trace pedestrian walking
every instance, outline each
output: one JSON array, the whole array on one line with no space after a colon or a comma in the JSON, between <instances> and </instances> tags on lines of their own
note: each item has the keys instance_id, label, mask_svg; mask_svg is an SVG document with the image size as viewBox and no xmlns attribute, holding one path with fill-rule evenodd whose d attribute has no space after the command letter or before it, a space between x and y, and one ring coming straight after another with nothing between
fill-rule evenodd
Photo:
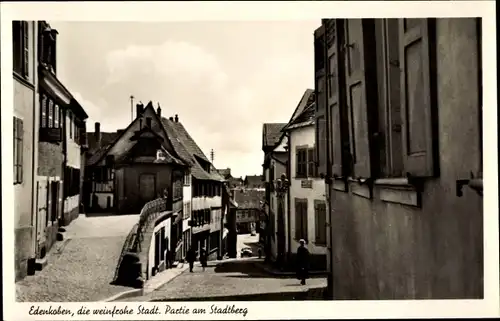
<instances>
[{"instance_id":1,"label":"pedestrian walking","mask_svg":"<svg viewBox=\"0 0 500 321\"><path fill-rule=\"evenodd\" d=\"M301 285L305 285L306 283L306 279L308 278L309 262L309 252L305 244L306 243L304 239L299 240L300 245L297 251L297 278L301 281Z\"/></svg>"},{"instance_id":2,"label":"pedestrian walking","mask_svg":"<svg viewBox=\"0 0 500 321\"><path fill-rule=\"evenodd\" d=\"M193 247L190 247L186 255L186 260L188 261L189 265L189 269L191 273L193 273L194 263L196 259L196 253Z\"/></svg>"},{"instance_id":3,"label":"pedestrian walking","mask_svg":"<svg viewBox=\"0 0 500 321\"><path fill-rule=\"evenodd\" d=\"M200 260L201 265L203 269L204 272L207 265L207 256L208 256L205 248L203 247L200 252L199 260Z\"/></svg>"}]
</instances>

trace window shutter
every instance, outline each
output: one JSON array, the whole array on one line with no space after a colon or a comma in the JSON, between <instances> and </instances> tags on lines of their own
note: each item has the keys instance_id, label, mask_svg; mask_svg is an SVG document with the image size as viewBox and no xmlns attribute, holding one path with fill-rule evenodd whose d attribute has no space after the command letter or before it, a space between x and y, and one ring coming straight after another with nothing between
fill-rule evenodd
<instances>
[{"instance_id":1,"label":"window shutter","mask_svg":"<svg viewBox=\"0 0 500 321\"><path fill-rule=\"evenodd\" d=\"M13 138L13 165L14 170L13 175L14 179L14 183L18 183L17 176L17 131L17 118L15 117L13 117L13 129L14 133Z\"/></svg>"},{"instance_id":2,"label":"window shutter","mask_svg":"<svg viewBox=\"0 0 500 321\"><path fill-rule=\"evenodd\" d=\"M303 201L302 206L302 216L301 214L302 220L302 238L307 241L308 241L308 206L307 199Z\"/></svg>"},{"instance_id":3,"label":"window shutter","mask_svg":"<svg viewBox=\"0 0 500 321\"><path fill-rule=\"evenodd\" d=\"M315 175L315 167L316 169L314 157L315 152L314 148L309 148L307 151L307 163L308 169L307 176L310 177L314 177Z\"/></svg>"},{"instance_id":4,"label":"window shutter","mask_svg":"<svg viewBox=\"0 0 500 321\"><path fill-rule=\"evenodd\" d=\"M44 93L42 96L41 109L41 127L43 128L47 127L47 97Z\"/></svg>"},{"instance_id":5,"label":"window shutter","mask_svg":"<svg viewBox=\"0 0 500 321\"><path fill-rule=\"evenodd\" d=\"M27 21L23 21L22 27L23 35L23 75L27 77L29 76L29 25Z\"/></svg>"},{"instance_id":6,"label":"window shutter","mask_svg":"<svg viewBox=\"0 0 500 321\"><path fill-rule=\"evenodd\" d=\"M54 115L53 108L53 103L52 99L48 98L48 126L46 127L52 128L53 126L53 120Z\"/></svg>"},{"instance_id":7,"label":"window shutter","mask_svg":"<svg viewBox=\"0 0 500 321\"><path fill-rule=\"evenodd\" d=\"M301 218L302 206L301 202L297 199L295 201L295 239L298 240L300 239L301 229Z\"/></svg>"},{"instance_id":8,"label":"window shutter","mask_svg":"<svg viewBox=\"0 0 500 321\"><path fill-rule=\"evenodd\" d=\"M404 164L405 171L413 176L427 177L434 176L436 169L433 150L433 119L432 100L433 94L431 86L431 46L429 36L429 19L401 19L399 23L400 41L401 85L402 129Z\"/></svg>"},{"instance_id":9,"label":"window shutter","mask_svg":"<svg viewBox=\"0 0 500 321\"><path fill-rule=\"evenodd\" d=\"M366 33L374 31L374 25L370 23L371 19L347 19L345 27L345 43L342 48L345 56L345 66L347 98L346 104L348 109L349 126L349 130L351 134L350 141L350 148L353 164L354 176L359 177L371 177L372 173L372 161L371 152L375 152L370 149L371 142L370 123L377 123L376 114L376 107L377 97L372 97L372 93L376 93L376 88L367 88L368 68L372 67L369 63L365 64L366 60L374 54L368 49L367 40L371 37ZM374 113L370 110L375 107Z\"/></svg>"},{"instance_id":10,"label":"window shutter","mask_svg":"<svg viewBox=\"0 0 500 321\"><path fill-rule=\"evenodd\" d=\"M327 174L327 139L326 108L325 85L325 34L324 25L314 31L315 71L315 99L316 103L315 118L315 128L316 144L318 147L316 150L316 161L317 171L321 174Z\"/></svg>"},{"instance_id":11,"label":"window shutter","mask_svg":"<svg viewBox=\"0 0 500 321\"><path fill-rule=\"evenodd\" d=\"M18 120L18 129L19 141L18 139L19 144L17 152L18 152L18 162L19 166L18 173L18 181L21 182L23 181L23 137L24 133L23 124L23 120L19 119Z\"/></svg>"},{"instance_id":12,"label":"window shutter","mask_svg":"<svg viewBox=\"0 0 500 321\"><path fill-rule=\"evenodd\" d=\"M339 46L340 32L339 19L327 19L325 22L326 28L327 50L328 86L328 118L329 124L328 128L330 149L329 154L331 165L332 175L343 176L342 165L343 158L342 151L342 146L343 138L341 132L341 126L346 126L341 120L341 112L340 114L341 99L339 78L341 74L340 70L341 64Z\"/></svg>"}]
</instances>

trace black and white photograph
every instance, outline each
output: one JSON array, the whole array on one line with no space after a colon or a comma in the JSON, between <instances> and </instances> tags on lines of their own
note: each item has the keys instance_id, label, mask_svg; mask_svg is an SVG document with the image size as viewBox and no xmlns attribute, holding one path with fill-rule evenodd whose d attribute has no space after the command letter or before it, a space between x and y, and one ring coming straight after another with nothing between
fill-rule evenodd
<instances>
[{"instance_id":1,"label":"black and white photograph","mask_svg":"<svg viewBox=\"0 0 500 321\"><path fill-rule=\"evenodd\" d=\"M398 317L411 316L499 316L498 206L496 69L494 1L447 1L433 10L432 1L408 1L408 11L384 10L391 6L404 7L402 2L376 1L353 5L341 1L329 3L310 1L300 17L300 2L269 3L266 15L266 2L233 4L192 2L192 13L166 3L109 3L108 12L103 12L106 3L54 3L47 8L10 3L2 7L2 92L2 137L2 216L4 307L13 307L5 319L187 319L328 318L372 315L361 306L371 304L380 318L397 315L389 310L402 302L429 304L436 309L440 300L454 300L441 312L416 307L399 308ZM457 13L446 11L455 2ZM370 11L376 3L381 13Z\"/></svg>"}]
</instances>

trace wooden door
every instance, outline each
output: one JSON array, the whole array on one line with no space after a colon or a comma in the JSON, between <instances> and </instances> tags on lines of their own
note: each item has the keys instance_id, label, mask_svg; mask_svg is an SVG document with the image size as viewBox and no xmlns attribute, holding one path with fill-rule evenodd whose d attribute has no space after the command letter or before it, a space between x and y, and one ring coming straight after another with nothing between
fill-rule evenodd
<instances>
[{"instance_id":1,"label":"wooden door","mask_svg":"<svg viewBox=\"0 0 500 321\"><path fill-rule=\"evenodd\" d=\"M156 195L156 176L153 174L142 174L141 176L140 174L139 191L142 204L143 202L142 206L146 203L150 201L155 199Z\"/></svg>"}]
</instances>

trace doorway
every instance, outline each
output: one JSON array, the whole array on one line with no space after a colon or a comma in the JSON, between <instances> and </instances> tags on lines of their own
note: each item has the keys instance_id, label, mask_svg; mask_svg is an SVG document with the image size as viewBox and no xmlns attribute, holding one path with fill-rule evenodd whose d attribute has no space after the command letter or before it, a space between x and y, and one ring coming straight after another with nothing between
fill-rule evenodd
<instances>
[{"instance_id":1,"label":"doorway","mask_svg":"<svg viewBox=\"0 0 500 321\"><path fill-rule=\"evenodd\" d=\"M141 208L148 202L154 200L156 196L156 175L152 174L142 174L140 175L139 184L139 188L141 204Z\"/></svg>"}]
</instances>

